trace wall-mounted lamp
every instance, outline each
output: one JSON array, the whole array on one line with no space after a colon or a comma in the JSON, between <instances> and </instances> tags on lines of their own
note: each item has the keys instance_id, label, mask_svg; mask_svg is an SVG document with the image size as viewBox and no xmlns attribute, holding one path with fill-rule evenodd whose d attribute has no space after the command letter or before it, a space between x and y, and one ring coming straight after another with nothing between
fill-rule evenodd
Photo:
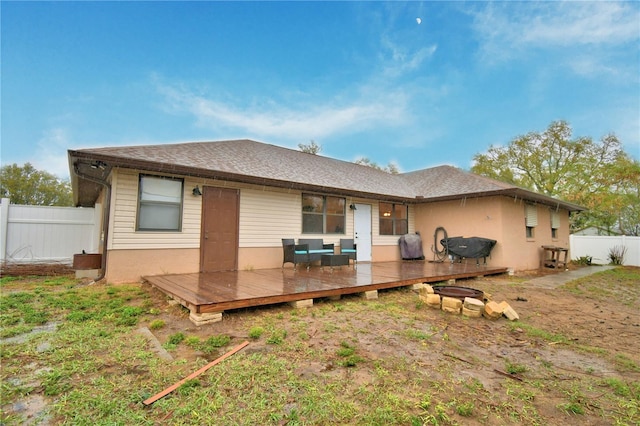
<instances>
[{"instance_id":1,"label":"wall-mounted lamp","mask_svg":"<svg viewBox=\"0 0 640 426\"><path fill-rule=\"evenodd\" d=\"M90 165L92 169L96 169L105 170L107 164L101 161L96 161L92 163Z\"/></svg>"},{"instance_id":2,"label":"wall-mounted lamp","mask_svg":"<svg viewBox=\"0 0 640 426\"><path fill-rule=\"evenodd\" d=\"M198 185L195 185L197 186L193 188L192 193L195 196L202 196L202 193Z\"/></svg>"},{"instance_id":3,"label":"wall-mounted lamp","mask_svg":"<svg viewBox=\"0 0 640 426\"><path fill-rule=\"evenodd\" d=\"M350 210L355 210L353 211L357 210L356 205L354 204L350 204L349 206Z\"/></svg>"}]
</instances>

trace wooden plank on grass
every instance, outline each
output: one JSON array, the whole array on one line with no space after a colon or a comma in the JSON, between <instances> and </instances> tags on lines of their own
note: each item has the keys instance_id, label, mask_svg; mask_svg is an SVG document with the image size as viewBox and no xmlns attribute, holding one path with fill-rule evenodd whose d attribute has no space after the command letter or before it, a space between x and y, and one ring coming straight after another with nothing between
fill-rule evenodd
<instances>
[{"instance_id":1,"label":"wooden plank on grass","mask_svg":"<svg viewBox=\"0 0 640 426\"><path fill-rule=\"evenodd\" d=\"M219 363L230 356L242 349L250 343L246 341L244 342L210 363L204 366L195 372L188 376L171 386L167 388L163 391L143 401L143 404L148 406L158 400L172 392L178 388L187 381L192 379L200 375L213 366Z\"/></svg>"}]
</instances>

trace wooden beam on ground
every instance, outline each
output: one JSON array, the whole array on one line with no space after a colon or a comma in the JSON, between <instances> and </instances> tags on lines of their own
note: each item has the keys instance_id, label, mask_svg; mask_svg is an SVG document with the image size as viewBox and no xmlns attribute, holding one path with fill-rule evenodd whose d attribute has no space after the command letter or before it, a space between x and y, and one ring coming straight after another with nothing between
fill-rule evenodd
<instances>
[{"instance_id":1,"label":"wooden beam on ground","mask_svg":"<svg viewBox=\"0 0 640 426\"><path fill-rule=\"evenodd\" d=\"M230 351L191 374L173 385L167 388L163 391L143 401L143 404L147 406L151 404L172 392L178 388L187 381L192 379L200 375L213 366L219 363L225 359L239 351L250 343L246 341L241 344L237 346Z\"/></svg>"}]
</instances>

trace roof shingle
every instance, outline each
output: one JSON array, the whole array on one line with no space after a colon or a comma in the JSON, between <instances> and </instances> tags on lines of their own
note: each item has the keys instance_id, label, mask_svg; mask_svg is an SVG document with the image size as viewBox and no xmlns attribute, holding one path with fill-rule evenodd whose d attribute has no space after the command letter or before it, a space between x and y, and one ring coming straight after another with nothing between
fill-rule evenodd
<instances>
[{"instance_id":1,"label":"roof shingle","mask_svg":"<svg viewBox=\"0 0 640 426\"><path fill-rule=\"evenodd\" d=\"M304 187L342 193L367 194L381 198L405 200L449 198L517 190L525 193L530 192L504 183L466 172L451 166L441 166L403 174L390 174L371 167L245 139L227 141L112 147L69 150L70 165L79 159L87 161L101 160L111 166L128 167L220 178L256 183L262 181L266 184L284 187ZM545 197L531 192L538 198Z\"/></svg>"}]
</instances>

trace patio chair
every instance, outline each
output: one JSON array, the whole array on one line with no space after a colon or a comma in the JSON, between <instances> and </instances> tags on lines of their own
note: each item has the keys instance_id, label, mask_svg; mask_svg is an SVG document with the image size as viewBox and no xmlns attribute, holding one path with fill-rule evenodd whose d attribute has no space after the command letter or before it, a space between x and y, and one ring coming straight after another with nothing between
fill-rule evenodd
<instances>
[{"instance_id":1,"label":"patio chair","mask_svg":"<svg viewBox=\"0 0 640 426\"><path fill-rule=\"evenodd\" d=\"M348 255L350 259L354 260L354 264L357 264L357 245L354 243L354 239L340 239L340 254Z\"/></svg>"},{"instance_id":2,"label":"patio chair","mask_svg":"<svg viewBox=\"0 0 640 426\"><path fill-rule=\"evenodd\" d=\"M282 267L284 268L285 263L294 263L294 269L296 269L298 263L309 263L309 252L308 245L304 244L295 245L295 239L282 239L283 253L283 262Z\"/></svg>"}]
</instances>

